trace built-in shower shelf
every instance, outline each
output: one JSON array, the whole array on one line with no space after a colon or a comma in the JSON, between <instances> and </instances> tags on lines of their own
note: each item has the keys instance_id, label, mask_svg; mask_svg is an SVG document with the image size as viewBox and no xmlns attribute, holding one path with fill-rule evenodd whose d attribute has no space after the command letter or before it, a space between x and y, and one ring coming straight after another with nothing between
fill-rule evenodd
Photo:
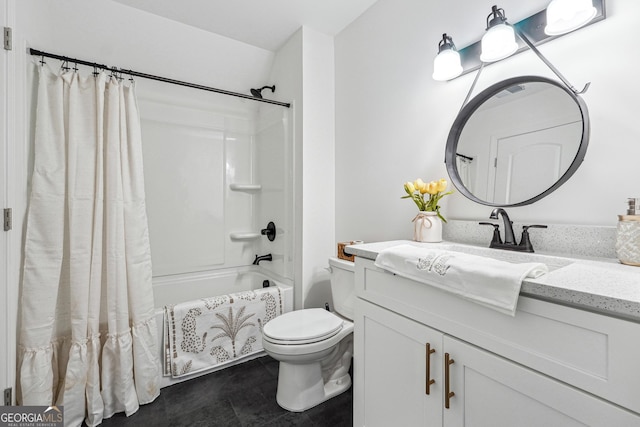
<instances>
[{"instance_id":1,"label":"built-in shower shelf","mask_svg":"<svg viewBox=\"0 0 640 427\"><path fill-rule=\"evenodd\" d=\"M229 186L230 189L234 191L256 192L261 190L262 186L259 184L247 184L231 183Z\"/></svg>"},{"instance_id":2,"label":"built-in shower shelf","mask_svg":"<svg viewBox=\"0 0 640 427\"><path fill-rule=\"evenodd\" d=\"M230 235L231 240L236 241L246 241L258 239L261 235L260 233L254 232L231 232Z\"/></svg>"}]
</instances>

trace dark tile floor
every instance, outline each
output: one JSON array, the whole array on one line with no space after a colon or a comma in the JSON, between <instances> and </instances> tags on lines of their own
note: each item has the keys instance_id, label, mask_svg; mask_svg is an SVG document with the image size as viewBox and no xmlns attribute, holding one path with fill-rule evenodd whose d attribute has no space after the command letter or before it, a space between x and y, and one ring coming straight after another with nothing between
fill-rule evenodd
<instances>
[{"instance_id":1,"label":"dark tile floor","mask_svg":"<svg viewBox=\"0 0 640 427\"><path fill-rule=\"evenodd\" d=\"M302 413L289 412L279 407L275 400L279 363L267 355L248 362L162 389L161 394L153 403L141 406L138 412L129 417L118 414L103 422L102 426L147 426L151 427L172 426L219 426L224 427L243 426L304 426L331 427L352 426L352 388L340 395Z\"/></svg>"}]
</instances>

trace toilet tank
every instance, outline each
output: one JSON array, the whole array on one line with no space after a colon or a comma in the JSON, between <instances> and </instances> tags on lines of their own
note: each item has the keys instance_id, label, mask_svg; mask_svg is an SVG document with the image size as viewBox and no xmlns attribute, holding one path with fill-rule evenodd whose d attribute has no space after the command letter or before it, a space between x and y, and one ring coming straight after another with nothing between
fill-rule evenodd
<instances>
[{"instance_id":1,"label":"toilet tank","mask_svg":"<svg viewBox=\"0 0 640 427\"><path fill-rule=\"evenodd\" d=\"M354 316L355 294L355 267L353 262L331 257L329 262L331 273L331 287L334 309L337 313L352 321Z\"/></svg>"}]
</instances>

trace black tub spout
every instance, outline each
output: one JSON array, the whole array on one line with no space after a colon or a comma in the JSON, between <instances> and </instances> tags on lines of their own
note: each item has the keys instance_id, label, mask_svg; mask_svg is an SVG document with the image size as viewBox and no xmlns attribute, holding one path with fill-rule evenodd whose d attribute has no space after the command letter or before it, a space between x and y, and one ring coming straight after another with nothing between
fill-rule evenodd
<instances>
[{"instance_id":1,"label":"black tub spout","mask_svg":"<svg viewBox=\"0 0 640 427\"><path fill-rule=\"evenodd\" d=\"M262 261L272 261L272 254L268 254L266 255L258 256L257 254L253 262L253 265L260 265L258 264Z\"/></svg>"}]
</instances>

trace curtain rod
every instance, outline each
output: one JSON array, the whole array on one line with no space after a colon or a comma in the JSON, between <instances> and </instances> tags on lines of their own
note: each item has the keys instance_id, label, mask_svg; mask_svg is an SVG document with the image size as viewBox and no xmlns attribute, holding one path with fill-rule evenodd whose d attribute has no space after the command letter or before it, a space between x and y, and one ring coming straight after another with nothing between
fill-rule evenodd
<instances>
[{"instance_id":1,"label":"curtain rod","mask_svg":"<svg viewBox=\"0 0 640 427\"><path fill-rule=\"evenodd\" d=\"M290 103L286 103L267 99L257 98L250 95L229 91L196 84L173 79L157 76L128 69L122 69L101 64L60 55L45 52L30 48L29 53L34 56L38 56L51 58L71 63L100 68L109 71L129 75L133 77L140 77L172 84L228 95L255 101L277 105L290 108Z\"/></svg>"}]
</instances>

